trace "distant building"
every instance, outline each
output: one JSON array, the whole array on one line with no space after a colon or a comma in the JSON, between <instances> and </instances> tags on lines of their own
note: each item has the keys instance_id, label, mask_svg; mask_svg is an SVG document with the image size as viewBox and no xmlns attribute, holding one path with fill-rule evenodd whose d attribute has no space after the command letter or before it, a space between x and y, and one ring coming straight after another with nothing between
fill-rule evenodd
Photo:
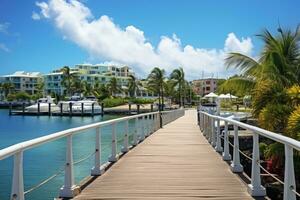
<instances>
[{"instance_id":1,"label":"distant building","mask_svg":"<svg viewBox=\"0 0 300 200\"><path fill-rule=\"evenodd\" d=\"M14 87L14 91L17 92L23 91L28 93L29 94L35 94L38 92L37 91L36 87L39 81L42 81L42 74L38 72L30 72L18 71L14 73L15 74L1 76L0 81L2 83L12 83Z\"/></svg>"},{"instance_id":2,"label":"distant building","mask_svg":"<svg viewBox=\"0 0 300 200\"><path fill-rule=\"evenodd\" d=\"M76 74L81 81L85 81L89 84L93 86L98 82L102 84L108 84L113 77L115 77L119 84L122 89L126 90L128 85L129 77L130 75L134 75L134 72L127 66L119 67L111 65L104 65L100 64L96 65L86 64L77 64L74 68L70 68L71 72ZM47 94L56 93L54 94L64 95L65 89L61 84L63 77L63 73L59 70L55 70L51 73L44 75L45 85L45 90ZM127 94L123 92L123 94L118 94L118 96L126 96Z\"/></svg>"},{"instance_id":3,"label":"distant building","mask_svg":"<svg viewBox=\"0 0 300 200\"><path fill-rule=\"evenodd\" d=\"M192 85L194 93L198 95L203 96L210 93L211 92L215 92L217 89L217 83L218 79L214 78L204 78L206 79L202 79L194 80L192 81Z\"/></svg>"}]
</instances>

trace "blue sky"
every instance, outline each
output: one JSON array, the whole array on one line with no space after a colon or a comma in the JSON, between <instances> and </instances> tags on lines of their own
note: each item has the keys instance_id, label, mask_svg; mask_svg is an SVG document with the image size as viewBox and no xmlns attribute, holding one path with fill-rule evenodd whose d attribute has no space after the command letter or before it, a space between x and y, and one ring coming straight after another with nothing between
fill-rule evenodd
<instances>
[{"instance_id":1,"label":"blue sky","mask_svg":"<svg viewBox=\"0 0 300 200\"><path fill-rule=\"evenodd\" d=\"M92 32L84 33L85 37L72 34L79 31L75 28L69 25L65 27L59 27L58 15L65 17L61 23L68 23L70 19L60 12L59 8L47 1L49 15L43 16L43 9L37 5L35 0L0 0L0 74L7 74L19 70L48 72L55 68L65 65L73 65L79 63L97 63L109 61L130 65L141 74L148 72L152 65L161 65L169 70L178 66L182 65L187 72L193 74L193 79L200 75L203 70L207 73L215 73L219 70L220 76L224 72L221 59L226 48L232 50L241 49L242 53L247 53L252 56L256 56L261 48L261 44L255 37L263 28L267 28L275 32L279 22L284 27L295 28L300 21L300 1L278 1L261 1L257 0L253 1L230 0L226 1L208 0L203 1L193 0L178 1L170 0L159 1L141 0L120 1L116 0L103 1L89 0L81 1L80 5L71 6L69 11L77 15L76 7L87 9L91 16L84 16L88 26L93 29L94 22L104 15L109 17L104 23L112 23L122 36L127 26L133 26L135 30L142 31L145 39L141 47L134 48L129 42L139 40L139 35L130 36L126 45L113 44L120 38L112 38L104 35L101 31L110 31L110 29L99 29L99 39L94 37L95 44L104 47L100 49L93 47L93 41L85 43ZM150 43L154 51L148 55L142 54L145 43ZM229 33L233 33L231 42L228 48L224 46ZM153 58L158 60L148 65L142 61ZM193 51L183 50L186 45L192 46ZM39 16L39 20L32 19L33 12ZM125 55L135 57L136 59L123 58ZM61 6L68 6L70 2L68 1ZM243 38L252 40L243 43ZM218 62L210 61L214 59L220 59ZM161 36L166 36L167 40L163 40ZM108 44L103 44L106 40L111 42ZM109 54L104 50L108 48ZM134 52L129 55L127 51ZM59 2L62 0L50 0ZM187 62L189 59L195 62ZM120 41L125 39L121 36ZM190 57L193 55L198 58Z\"/></svg>"}]
</instances>

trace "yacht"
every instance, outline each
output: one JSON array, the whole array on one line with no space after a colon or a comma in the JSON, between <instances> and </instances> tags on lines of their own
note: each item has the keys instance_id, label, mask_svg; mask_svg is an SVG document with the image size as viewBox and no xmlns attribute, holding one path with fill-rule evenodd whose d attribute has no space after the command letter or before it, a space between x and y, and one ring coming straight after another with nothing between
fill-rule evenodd
<instances>
[{"instance_id":1,"label":"yacht","mask_svg":"<svg viewBox=\"0 0 300 200\"><path fill-rule=\"evenodd\" d=\"M54 103L54 98L52 98L49 96L45 97L47 98L42 98L38 99L36 103L33 105L26 107L26 110L29 112L38 112L38 106L39 108L39 112L48 112L49 110L49 105L51 109L51 112L56 111L57 111L59 110L58 106Z\"/></svg>"},{"instance_id":2,"label":"yacht","mask_svg":"<svg viewBox=\"0 0 300 200\"><path fill-rule=\"evenodd\" d=\"M99 105L97 101L89 100L80 100L78 101L63 101L59 102L58 106L61 107L62 107L63 112L70 112L70 103L72 106L72 113L82 113L82 107L83 109L83 113L85 113L92 114L92 113L96 114L100 114L102 110L100 105Z\"/></svg>"}]
</instances>

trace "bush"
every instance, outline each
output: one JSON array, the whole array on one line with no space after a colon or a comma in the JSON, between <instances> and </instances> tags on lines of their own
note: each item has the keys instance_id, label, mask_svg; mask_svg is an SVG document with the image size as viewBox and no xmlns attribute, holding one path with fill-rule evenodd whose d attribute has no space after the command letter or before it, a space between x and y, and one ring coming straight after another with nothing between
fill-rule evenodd
<instances>
[{"instance_id":1,"label":"bush","mask_svg":"<svg viewBox=\"0 0 300 200\"><path fill-rule=\"evenodd\" d=\"M127 101L134 104L151 104L155 102L155 99L151 99L141 98L131 98Z\"/></svg>"},{"instance_id":2,"label":"bush","mask_svg":"<svg viewBox=\"0 0 300 200\"><path fill-rule=\"evenodd\" d=\"M102 102L104 105L104 107L113 107L123 105L129 102L125 99L121 98L107 98L102 101Z\"/></svg>"}]
</instances>

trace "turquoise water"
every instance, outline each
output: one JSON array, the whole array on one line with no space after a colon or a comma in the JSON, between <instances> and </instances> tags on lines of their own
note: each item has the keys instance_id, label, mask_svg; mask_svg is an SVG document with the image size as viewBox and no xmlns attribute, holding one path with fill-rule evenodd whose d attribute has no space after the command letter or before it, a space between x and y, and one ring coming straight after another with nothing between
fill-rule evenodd
<instances>
[{"instance_id":1,"label":"turquoise water","mask_svg":"<svg viewBox=\"0 0 300 200\"><path fill-rule=\"evenodd\" d=\"M59 131L88 124L120 117L120 115L110 115L90 117L62 117L56 116L52 117L44 116L8 116L8 110L0 110L0 149L7 147L16 143L46 135ZM36 185L43 180L62 170L64 166L65 159L66 139L62 138L53 142L28 150L24 152L24 183L25 191ZM74 162L89 155L94 152L95 144L95 130L89 130L73 136L73 154ZM26 199L38 200L43 199L52 199L58 197L59 189L63 185L64 173L61 173L48 183L25 195ZM0 161L0 199L9 199L11 189L12 171L12 157ZM92 155L90 158L74 166L75 181L77 184L84 178L90 175L90 171L94 162L94 158ZM101 128L102 159L102 163L105 163L111 152L111 126ZM118 151L120 151L122 144L123 132L125 123L118 123L117 126ZM134 121L129 121L129 133L133 134Z\"/></svg>"}]
</instances>

